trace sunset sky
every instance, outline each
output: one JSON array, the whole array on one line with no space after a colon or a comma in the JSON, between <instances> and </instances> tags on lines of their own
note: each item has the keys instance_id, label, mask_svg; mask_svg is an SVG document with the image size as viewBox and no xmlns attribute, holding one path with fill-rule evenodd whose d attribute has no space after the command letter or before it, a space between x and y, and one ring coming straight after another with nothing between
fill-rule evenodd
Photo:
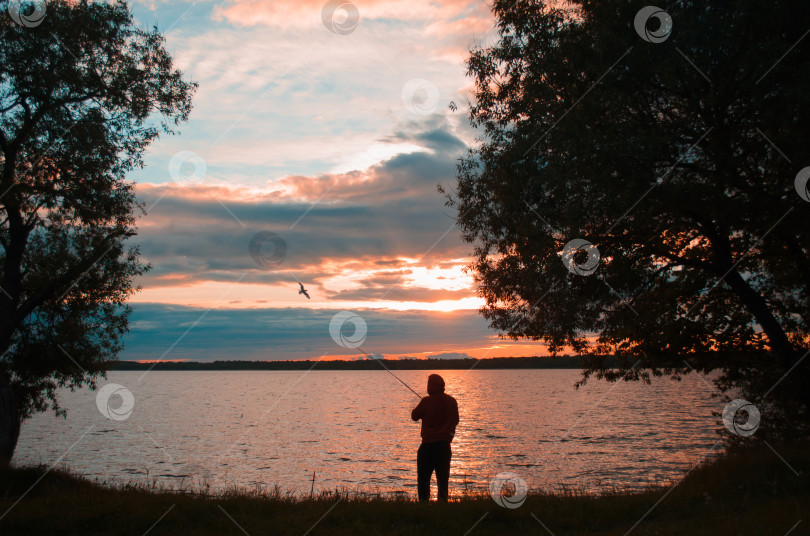
<instances>
[{"instance_id":1,"label":"sunset sky","mask_svg":"<svg viewBox=\"0 0 810 536\"><path fill-rule=\"evenodd\" d=\"M144 169L130 175L149 213L140 218L137 242L154 269L138 282L144 289L134 297L131 327L121 359L295 359L359 355L357 350L338 346L329 335L329 321L338 311L353 311L365 320L369 331L362 350L388 357L468 354L474 357L545 354L542 344L504 342L482 320L471 276L463 271L473 247L462 242L454 217L436 186L453 188L456 162L480 134L468 126L465 111L472 87L463 65L470 46L494 39L493 19L484 1L358 0L353 4L360 19L353 25L351 5L330 17L323 0L227 0L188 2L156 0L132 4L138 23L160 28L180 70L199 84L190 121L180 127L180 136L165 136L147 150ZM288 246L283 261L268 268L259 266L249 254L250 239L260 231L276 232ZM297 281L303 282L312 299L299 295ZM448 106L452 100L460 106L454 113Z\"/></svg>"}]
</instances>

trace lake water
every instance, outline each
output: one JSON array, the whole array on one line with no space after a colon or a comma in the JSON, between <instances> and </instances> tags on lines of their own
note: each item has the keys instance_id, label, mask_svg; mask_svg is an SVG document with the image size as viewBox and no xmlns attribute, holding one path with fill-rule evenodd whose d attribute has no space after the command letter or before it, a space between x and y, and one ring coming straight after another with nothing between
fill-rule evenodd
<instances>
[{"instance_id":1,"label":"lake water","mask_svg":"<svg viewBox=\"0 0 810 536\"><path fill-rule=\"evenodd\" d=\"M68 412L67 420L43 413L24 423L15 458L17 464L45 463L66 466L92 478L159 482L168 486L197 485L202 479L218 490L230 486L278 485L285 490L309 493L315 471L314 491L339 489L416 493L415 454L419 444L419 424L410 420L410 412L419 399L388 373L381 371L240 371L159 372L113 371L104 383L120 383L134 394L134 410L122 421L106 418L97 407L96 391L64 392L60 400ZM451 493L458 493L466 484L485 486L496 473L509 470L524 478L531 488L555 489L565 486L596 490L614 487L633 488L680 478L693 464L702 460L717 443L715 411L723 410L704 377L693 374L679 382L658 378L650 386L637 382L608 383L593 381L576 391L572 385L581 376L578 370L437 371L446 379L447 391L459 401L461 420L453 446ZM404 381L422 393L430 371L394 371ZM113 409L123 401L116 395L109 400Z\"/></svg>"}]
</instances>

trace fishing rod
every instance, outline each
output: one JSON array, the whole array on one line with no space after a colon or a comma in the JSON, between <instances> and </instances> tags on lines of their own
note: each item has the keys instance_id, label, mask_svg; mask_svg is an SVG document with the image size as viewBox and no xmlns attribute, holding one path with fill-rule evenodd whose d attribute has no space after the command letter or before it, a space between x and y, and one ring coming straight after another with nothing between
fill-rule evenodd
<instances>
[{"instance_id":1,"label":"fishing rod","mask_svg":"<svg viewBox=\"0 0 810 536\"><path fill-rule=\"evenodd\" d=\"M249 251L255 262L261 266L266 267L268 262L280 262L284 257L286 253L286 243L284 239L274 233L268 231L255 234L249 246ZM271 241L275 248L272 256L275 257L278 250L281 254L276 258L265 259L261 253L261 249L262 242ZM421 400L422 396L397 376L379 359L380 365ZM301 280L297 275L293 273L296 281L300 288L298 292L299 295L304 295L307 299L311 299ZM358 347L356 348L369 359L377 359Z\"/></svg>"},{"instance_id":2,"label":"fishing rod","mask_svg":"<svg viewBox=\"0 0 810 536\"><path fill-rule=\"evenodd\" d=\"M374 360L378 361L384 369L418 397L422 399L423 397L397 376L383 363L382 358L378 359L370 354L361 349L362 348L356 347L360 352L368 358Z\"/></svg>"},{"instance_id":3,"label":"fishing rod","mask_svg":"<svg viewBox=\"0 0 810 536\"><path fill-rule=\"evenodd\" d=\"M377 359L360 348L358 346L357 348L360 352L368 358L379 361L382 367L407 388L421 400L422 396L418 393L406 383L397 376L383 363L382 359ZM307 299L311 299L309 295L298 277L296 275L296 281L300 287L298 294L302 294L305 295Z\"/></svg>"}]
</instances>

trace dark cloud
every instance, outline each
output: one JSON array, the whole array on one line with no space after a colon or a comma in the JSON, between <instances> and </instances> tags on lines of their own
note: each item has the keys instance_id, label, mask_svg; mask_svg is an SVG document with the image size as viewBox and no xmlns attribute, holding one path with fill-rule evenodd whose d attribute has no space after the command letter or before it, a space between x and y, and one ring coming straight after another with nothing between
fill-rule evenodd
<instances>
[{"instance_id":1,"label":"dark cloud","mask_svg":"<svg viewBox=\"0 0 810 536\"><path fill-rule=\"evenodd\" d=\"M458 153L466 149L466 144L454 134L448 131L442 119L438 119L428 123L423 123L420 130L415 134L410 133L401 129L386 139L386 141L407 142L416 142L427 147L431 148L440 154L451 153Z\"/></svg>"},{"instance_id":2,"label":"dark cloud","mask_svg":"<svg viewBox=\"0 0 810 536\"><path fill-rule=\"evenodd\" d=\"M469 297L471 293L468 289L456 291L428 289L420 287L404 287L393 284L389 286L365 286L361 288L336 292L330 292L326 289L326 295L331 299L350 301L372 301L384 299L390 301L428 301L432 302L442 300L456 300Z\"/></svg>"},{"instance_id":3,"label":"dark cloud","mask_svg":"<svg viewBox=\"0 0 810 536\"><path fill-rule=\"evenodd\" d=\"M446 352L438 354L430 355L428 357L432 359L467 359L473 357L468 354L463 352Z\"/></svg>"},{"instance_id":4,"label":"dark cloud","mask_svg":"<svg viewBox=\"0 0 810 536\"><path fill-rule=\"evenodd\" d=\"M431 125L427 131L398 132L394 138L423 146L426 151L398 155L363 173L280 179L276 185L287 189L284 197L272 192L259 194L202 185L192 189L167 186L138 188L139 196L146 206L155 206L141 221L137 243L154 268L141 283L144 287L165 284L156 280L164 276L193 278L197 282L204 280L234 280L234 274L247 273L243 282L288 281L290 269L307 281L317 281L329 275L322 267L326 260L342 262L357 261L395 267L398 257L420 258L428 252L426 260L464 257L470 253L470 247L461 241L459 231L453 231L454 215L444 204L444 198L435 190L438 183L450 184L455 178L455 163L465 146L446 123ZM287 254L283 262L269 270L258 267L248 253L249 240L259 231L272 231L281 236L287 245ZM307 201L297 198L295 192L305 193ZM372 287L381 282L369 282Z\"/></svg>"},{"instance_id":5,"label":"dark cloud","mask_svg":"<svg viewBox=\"0 0 810 536\"><path fill-rule=\"evenodd\" d=\"M339 311L292 308L256 309L206 309L158 304L138 303L133 305L130 334L125 339L126 347L119 357L125 360L167 360L186 359L203 361L240 359L253 360L316 359L324 355L344 355L347 359L361 355L359 351L338 346L329 335L330 320ZM485 322L476 311L460 311L449 313L410 311L370 310L354 310L366 322L368 333L361 349L372 354L379 353L389 356L408 355L417 352L433 352L438 356L465 356L442 351L447 348L485 346L492 332L487 329Z\"/></svg>"}]
</instances>

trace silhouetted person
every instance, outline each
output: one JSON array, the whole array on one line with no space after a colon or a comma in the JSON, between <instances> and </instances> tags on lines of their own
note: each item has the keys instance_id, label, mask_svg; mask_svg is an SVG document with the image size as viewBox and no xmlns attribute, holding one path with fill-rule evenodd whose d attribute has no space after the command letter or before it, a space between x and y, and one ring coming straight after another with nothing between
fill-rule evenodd
<instances>
[{"instance_id":1,"label":"silhouetted person","mask_svg":"<svg viewBox=\"0 0 810 536\"><path fill-rule=\"evenodd\" d=\"M420 501L428 501L430 494L430 482L434 470L436 474L439 501L448 500L448 486L451 456L451 445L459 420L458 405L453 397L444 393L445 383L442 377L433 373L428 379L427 388L428 393L412 411L412 418L415 422L422 418L421 431L422 443L417 452L418 497Z\"/></svg>"}]
</instances>

